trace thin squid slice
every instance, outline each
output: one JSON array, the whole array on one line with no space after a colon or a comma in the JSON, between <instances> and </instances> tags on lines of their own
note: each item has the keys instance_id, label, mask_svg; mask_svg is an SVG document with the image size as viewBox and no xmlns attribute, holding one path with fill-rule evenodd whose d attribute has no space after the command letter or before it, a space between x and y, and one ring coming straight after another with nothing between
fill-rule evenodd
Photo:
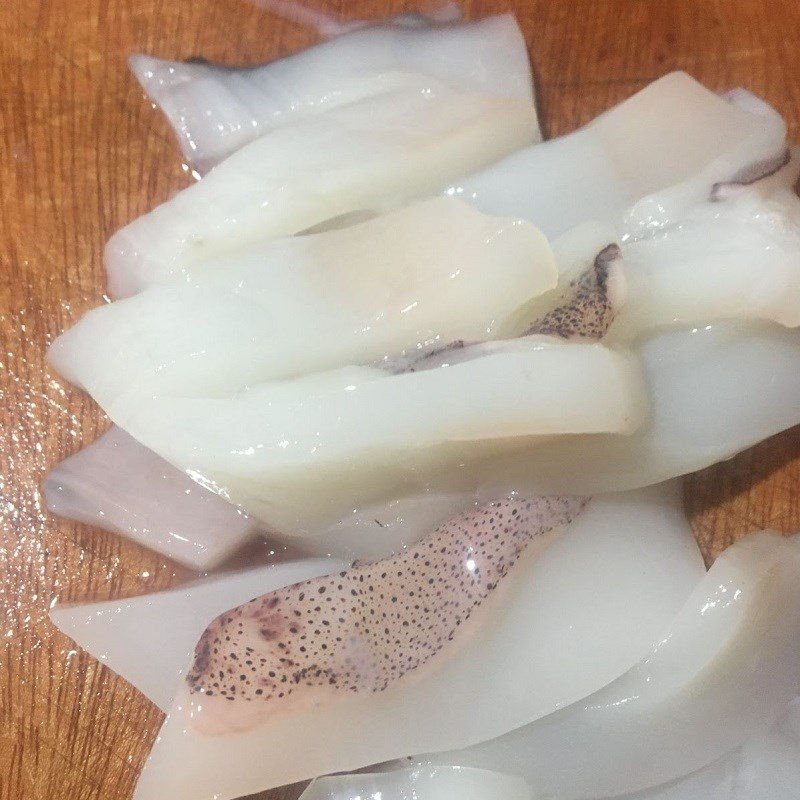
<instances>
[{"instance_id":1,"label":"thin squid slice","mask_svg":"<svg viewBox=\"0 0 800 800\"><path fill-rule=\"evenodd\" d=\"M314 780L301 796L300 800L411 800L491 800L531 800L531 791L526 782L518 777L483 770L455 767L420 767L379 773L363 773L323 777Z\"/></svg>"},{"instance_id":2,"label":"thin squid slice","mask_svg":"<svg viewBox=\"0 0 800 800\"><path fill-rule=\"evenodd\" d=\"M211 620L224 611L263 593L345 568L346 563L328 559L309 559L298 561L272 564L208 578L171 590L121 600L76 604L56 604L49 614L55 626L100 661L133 685L164 711L169 709L177 683L184 674L197 640Z\"/></svg>"},{"instance_id":3,"label":"thin squid slice","mask_svg":"<svg viewBox=\"0 0 800 800\"><path fill-rule=\"evenodd\" d=\"M372 363L457 339L496 338L496 331L522 303L555 287L559 271L547 240L528 222L486 217L458 199L436 197L342 230L278 240L186 271L186 282L151 288L134 297L97 308L55 342L48 357L62 375L86 389L104 406L142 395L223 396L257 383L346 365Z\"/></svg>"},{"instance_id":4,"label":"thin squid slice","mask_svg":"<svg viewBox=\"0 0 800 800\"><path fill-rule=\"evenodd\" d=\"M547 524L579 509L578 499L508 500L457 520L434 534L430 541L449 541L449 546L416 559L414 547L399 556L296 587L289 600L280 592L261 599L271 619L262 625L278 636L247 644L237 633L237 618L253 630L246 617L259 603L223 615L197 647L192 684L221 657L213 633L230 628L235 647L228 652L265 670L278 676L286 667L278 661L261 665L265 641L290 659L306 657L297 649L304 631L279 633L284 612L301 626L320 618L320 611L304 617L304 610L343 608L322 617L332 623L304 641L336 648L335 637L363 614L364 630L407 630L402 623L409 620L421 642L434 643L446 622L476 607L452 640L422 669L413 670L384 691L341 691L344 675L326 689L307 685L305 677L288 697L268 700L265 705L243 699L260 688L252 676L232 702L181 689L137 789L137 800L168 796L177 800L223 800L325 772L355 768L452 743L485 740L493 730L508 730L577 700L611 681L648 652L653 637L678 610L705 570L681 509L677 484L673 484L629 494L593 499L559 537L558 528L546 533ZM415 596L436 604L461 603L441 610L432 629L422 627L424 609L414 610ZM489 558L504 551L518 536L518 563L502 577L502 562ZM466 548L460 556L463 572L447 572L453 541L446 538L450 530ZM420 651L387 645L388 664L420 659ZM430 570L440 571L440 582L411 596ZM197 728L238 724L242 732L209 734ZM498 574L499 584L485 595L480 580ZM360 669L369 684L367 662L357 659L349 670ZM390 615L376 626L370 610ZM497 529L498 513L507 514L508 526ZM409 571L401 577L388 574L391 569ZM175 769L176 764L193 764L192 769Z\"/></svg>"},{"instance_id":5,"label":"thin squid slice","mask_svg":"<svg viewBox=\"0 0 800 800\"><path fill-rule=\"evenodd\" d=\"M86 523L126 537L198 571L210 569L225 560L257 533L258 527L248 516L213 492L207 489L136 441L118 427L113 426L109 431L92 444L60 463L47 477L44 487L47 508L53 514Z\"/></svg>"},{"instance_id":6,"label":"thin squid slice","mask_svg":"<svg viewBox=\"0 0 800 800\"><path fill-rule=\"evenodd\" d=\"M485 165L534 140L538 131L532 105L524 101L449 90L432 80L419 87L377 95L274 130L238 150L200 181L117 232L106 246L105 257L111 293L118 297L135 293L151 284L174 280L187 267L271 238L294 234L332 218L354 212L389 210L417 197L433 193L449 180Z\"/></svg>"},{"instance_id":7,"label":"thin squid slice","mask_svg":"<svg viewBox=\"0 0 800 800\"><path fill-rule=\"evenodd\" d=\"M347 33L296 54L256 67L232 68L206 63L171 61L136 54L129 59L130 68L152 101L163 111L177 135L184 157L200 171L205 171L241 147L272 129L387 90L391 83L391 74L400 72L428 76L456 90L472 91L518 99L533 105L533 86L525 41L512 13L459 24L410 26L401 19Z\"/></svg>"},{"instance_id":8,"label":"thin squid slice","mask_svg":"<svg viewBox=\"0 0 800 800\"><path fill-rule=\"evenodd\" d=\"M546 438L558 434L633 432L647 417L647 397L637 359L594 343L566 342L542 335L466 348L474 357L451 366L392 375L378 368L350 367L291 380L262 383L232 398L136 397L130 402L103 406L112 420L175 466L200 479L273 531L292 536L312 536L357 507L424 488L440 475L458 475L470 461L491 455L526 450Z\"/></svg>"},{"instance_id":9,"label":"thin squid slice","mask_svg":"<svg viewBox=\"0 0 800 800\"><path fill-rule=\"evenodd\" d=\"M473 479L480 487L479 496L490 497L510 491L590 494L634 488L698 470L729 457L800 422L800 332L766 324L721 322L701 327L667 330L650 334L633 351L642 357L651 403L651 421L631 436L583 436L557 439L520 454L491 459L475 467Z\"/></svg>"},{"instance_id":10,"label":"thin squid slice","mask_svg":"<svg viewBox=\"0 0 800 800\"><path fill-rule=\"evenodd\" d=\"M786 125L777 113L762 104L754 114L753 103L738 95L731 102L711 92L684 73L676 72L665 76L577 132L515 153L485 169L450 185L446 192L464 197L486 213L519 215L532 221L551 239L588 220L597 220L613 227L624 239L640 237L679 218L686 207L711 197L717 183L733 181L754 164L762 165L762 174L775 169L785 160Z\"/></svg>"},{"instance_id":11,"label":"thin squid slice","mask_svg":"<svg viewBox=\"0 0 800 800\"><path fill-rule=\"evenodd\" d=\"M790 704L788 712L770 729L751 738L739 749L710 766L665 785L621 797L617 800L796 800L800 777L800 698ZM411 797L421 800L450 800L454 797L483 799L495 797L499 800L533 800L533 792L529 784L518 776L471 768L419 765L415 767L372 773L359 773L324 777L313 781L300 800L406 800Z\"/></svg>"},{"instance_id":12,"label":"thin squid slice","mask_svg":"<svg viewBox=\"0 0 800 800\"><path fill-rule=\"evenodd\" d=\"M721 322L706 326L649 333L632 351L642 358L651 405L651 420L631 434L564 437L539 443L537 447L469 463L459 473L439 471L421 490L391 492L387 502L350 509L340 520L302 540L307 552L351 554L361 545L350 532L354 524L373 536L368 553L395 550L418 540L453 509L464 508L515 492L522 494L549 493L593 494L641 487L698 470L729 457L800 422L800 333L773 324Z\"/></svg>"},{"instance_id":13,"label":"thin squid slice","mask_svg":"<svg viewBox=\"0 0 800 800\"><path fill-rule=\"evenodd\" d=\"M704 203L687 212L679 223L643 240L630 242L622 249L628 293L627 301L617 316L609 336L617 340L628 340L646 330L664 326L711 322L721 319L762 319L788 326L800 326L800 229L792 219L791 203L800 203L796 197L765 200L754 191L722 202Z\"/></svg>"},{"instance_id":14,"label":"thin squid slice","mask_svg":"<svg viewBox=\"0 0 800 800\"><path fill-rule=\"evenodd\" d=\"M714 198L687 208L677 222L646 237L619 242L613 230L596 222L582 223L551 243L559 270L558 287L521 306L499 329L505 338L520 334L530 328L529 320L543 316L584 270L588 251L600 252L604 243L617 242L625 277L625 300L618 305L607 341L624 342L659 328L730 319L773 321L791 327L800 324L800 200L792 189L800 170L800 158L795 154L789 163L771 176L747 183L733 183L717 186Z\"/></svg>"},{"instance_id":15,"label":"thin squid slice","mask_svg":"<svg viewBox=\"0 0 800 800\"><path fill-rule=\"evenodd\" d=\"M795 800L800 782L800 698L796 698L789 706L788 710L772 728L751 738L740 748L709 767L665 785L621 798L619 800Z\"/></svg>"},{"instance_id":16,"label":"thin squid slice","mask_svg":"<svg viewBox=\"0 0 800 800\"><path fill-rule=\"evenodd\" d=\"M495 769L523 776L531 783L534 798L572 800L611 796L660 784L710 764L771 724L797 692L800 681L800 544L773 533L752 534L731 547L718 559L647 657L625 674L595 694L544 719L468 749L432 756L432 762Z\"/></svg>"}]
</instances>

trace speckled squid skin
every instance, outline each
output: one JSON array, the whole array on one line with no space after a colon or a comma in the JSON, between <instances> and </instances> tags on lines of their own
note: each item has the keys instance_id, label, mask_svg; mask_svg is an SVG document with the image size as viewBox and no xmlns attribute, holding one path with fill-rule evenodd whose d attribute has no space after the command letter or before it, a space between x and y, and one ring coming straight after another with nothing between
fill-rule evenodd
<instances>
[{"instance_id":1,"label":"speckled squid skin","mask_svg":"<svg viewBox=\"0 0 800 800\"><path fill-rule=\"evenodd\" d=\"M355 563L349 570L282 589L255 599L218 617L207 629L196 646L194 662L186 679L191 693L238 703L275 703L291 699L310 691L314 696L324 693L382 692L438 655L455 637L506 576L532 538L569 523L582 509L586 500L570 497L498 500L444 524L418 544L397 555L369 564Z\"/></svg>"},{"instance_id":2,"label":"speckled squid skin","mask_svg":"<svg viewBox=\"0 0 800 800\"><path fill-rule=\"evenodd\" d=\"M464 636L470 620L497 590L532 539L571 522L587 503L586 498L548 496L497 500L448 521L416 545L396 555L373 563L355 563L347 570L269 593L223 614L208 626L195 648L194 660L186 679L190 694L201 697L205 712L195 719L197 729L208 734L249 730L278 709L325 702L335 696L383 692L420 670ZM615 244L600 251L590 268L569 284L556 306L525 331L569 338L601 338L612 323L619 292L611 290L610 269L621 253ZM429 368L442 353L470 349L458 341L399 369Z\"/></svg>"},{"instance_id":3,"label":"speckled squid skin","mask_svg":"<svg viewBox=\"0 0 800 800\"><path fill-rule=\"evenodd\" d=\"M575 338L600 339L605 335L620 304L620 276L614 273L614 264L622 257L618 244L609 244L595 258L592 266L570 282L557 306L529 325L522 335L548 335L569 339Z\"/></svg>"}]
</instances>

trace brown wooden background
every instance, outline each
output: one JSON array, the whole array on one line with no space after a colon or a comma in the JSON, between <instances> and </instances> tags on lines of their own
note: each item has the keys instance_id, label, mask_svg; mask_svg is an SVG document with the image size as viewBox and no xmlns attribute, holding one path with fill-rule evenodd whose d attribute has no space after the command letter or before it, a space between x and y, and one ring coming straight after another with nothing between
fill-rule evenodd
<instances>
[{"instance_id":1,"label":"brown wooden background","mask_svg":"<svg viewBox=\"0 0 800 800\"><path fill-rule=\"evenodd\" d=\"M236 63L268 60L313 42L315 33L270 15L246 0L0 0L0 467L0 800L127 800L162 716L132 689L52 629L46 614L50 599L112 598L166 587L188 577L172 565L139 548L89 528L47 518L37 490L47 469L96 435L105 426L94 406L78 392L61 386L43 370L43 352L48 340L100 299L103 288L101 246L112 231L189 182L167 126L145 101L126 69L125 56L138 50L176 59L196 55ZM716 89L745 85L767 99L787 117L796 140L800 121L800 2L793 0L534 0L511 2L466 2L471 17L513 8L523 25L538 79L544 128L551 135L569 131L670 69L682 68ZM793 430L725 464L686 479L686 504L709 559L739 534L764 527L800 529L800 429ZM412 3L354 0L323 5L343 18L370 17L419 8Z\"/></svg>"}]
</instances>

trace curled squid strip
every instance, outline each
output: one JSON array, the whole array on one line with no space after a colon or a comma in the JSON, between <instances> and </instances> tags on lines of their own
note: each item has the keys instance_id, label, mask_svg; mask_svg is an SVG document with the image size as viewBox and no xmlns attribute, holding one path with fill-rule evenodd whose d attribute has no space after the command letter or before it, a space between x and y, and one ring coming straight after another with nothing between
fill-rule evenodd
<instances>
[{"instance_id":1,"label":"curled squid strip","mask_svg":"<svg viewBox=\"0 0 800 800\"><path fill-rule=\"evenodd\" d=\"M656 81L626 101L596 118L579 131L517 152L475 174L454 182L446 191L470 201L486 213L519 215L534 222L550 239L592 219L611 226L624 241L645 236L679 220L686 208L709 199L719 184L736 180L745 174L756 174L752 165L774 164L786 151L786 124L774 110L743 90L725 100L682 73L675 72Z\"/></svg>"},{"instance_id":2,"label":"curled squid strip","mask_svg":"<svg viewBox=\"0 0 800 800\"><path fill-rule=\"evenodd\" d=\"M415 354L424 347L458 338L497 338L497 331L519 306L556 287L559 269L547 240L532 224L521 220L485 216L460 200L439 197L417 203L345 229L276 240L203 265L201 270L186 268L181 282L153 287L135 296L94 309L53 344L48 357L62 375L86 389L104 406L136 401L137 396L173 394L185 397L223 397L259 383L354 364L378 364L399 354ZM124 363L114 358L118 352L126 352Z\"/></svg>"},{"instance_id":3,"label":"curled squid strip","mask_svg":"<svg viewBox=\"0 0 800 800\"><path fill-rule=\"evenodd\" d=\"M594 692L634 665L649 650L654 632L668 624L705 570L682 511L677 484L621 495L593 499L569 525L536 535L537 527L498 526L498 508L506 521L523 500L513 498L452 521L434 536L453 529L464 546L457 574L448 570L451 550L431 554L429 571L438 563L451 590L439 597L423 577L421 590L435 603L454 602L441 611L450 620L481 597L472 578L478 568L488 581L495 568L489 559L502 538L515 553L519 534L530 539L516 562L442 650L427 663L380 691L371 691L377 671L364 672L369 682L359 691L340 691L330 684L306 687L302 677L296 694L264 701L266 691L249 702L242 696L254 692L257 673L272 682L287 668L264 651L270 647L282 659L280 641L293 648L292 660L315 641L331 644L348 627L366 640L365 624L380 640L386 628L404 630L403 619L422 640L436 641L443 626L417 623L415 580L425 542L393 559L351 568L352 581L337 574L269 595L223 616L200 647L200 665L205 662L205 646L244 629L255 635L255 641L236 638L235 674L207 663L207 676L243 685L234 700L206 697L183 682L137 792L140 800L165 796L208 800L216 794L222 800L313 775L354 768L420 751L421 742L483 741L491 730L509 730ZM553 522L582 508L581 499L530 499L539 523ZM280 618L319 622L323 609L340 607L346 612L327 616L331 631L323 638L280 630ZM403 594L391 594L389 565L417 571L415 576L401 575ZM388 658L378 658L379 665L402 662L410 654L390 643ZM251 614L270 618L264 627L279 634L267 642ZM213 644L211 655L219 661L223 649ZM192 763L192 770L175 770L177 763ZM492 544L481 557L481 541ZM355 661L365 671L369 660ZM239 732L221 733L235 725Z\"/></svg>"},{"instance_id":4,"label":"curled squid strip","mask_svg":"<svg viewBox=\"0 0 800 800\"><path fill-rule=\"evenodd\" d=\"M398 88L415 80L421 84L430 78L455 90L479 92L533 102L531 74L524 38L512 14L503 14L478 21L455 24L436 24L421 18L403 18L349 32L304 51L257 67L233 68L202 62L168 61L144 55L133 55L129 62L132 71L154 104L158 105L174 129L185 158L200 172L205 172L238 149L275 128Z\"/></svg>"},{"instance_id":5,"label":"curled squid strip","mask_svg":"<svg viewBox=\"0 0 800 800\"><path fill-rule=\"evenodd\" d=\"M800 574L800 542L761 532L741 539L718 558L669 627L658 634L651 653L625 674L595 694L544 719L463 751L429 757L432 762L495 769L526 777L536 799L586 800L638 791L681 777L709 764L743 744L753 733L767 729L795 696L800 682L800 594L796 589Z\"/></svg>"},{"instance_id":6,"label":"curled squid strip","mask_svg":"<svg viewBox=\"0 0 800 800\"><path fill-rule=\"evenodd\" d=\"M451 179L490 163L535 139L538 129L532 104L522 100L454 90L434 81L333 108L323 116L308 117L273 130L239 149L200 181L118 231L108 242L104 252L110 291L116 298L133 294L153 284L176 280L193 266L277 237L296 234L335 218L362 212L382 212L435 192Z\"/></svg>"}]
</instances>

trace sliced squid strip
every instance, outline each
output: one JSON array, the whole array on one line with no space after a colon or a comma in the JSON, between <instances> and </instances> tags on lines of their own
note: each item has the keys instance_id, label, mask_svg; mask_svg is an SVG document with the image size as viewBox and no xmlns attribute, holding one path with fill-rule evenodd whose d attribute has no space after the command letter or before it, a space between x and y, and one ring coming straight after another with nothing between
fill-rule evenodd
<instances>
[{"instance_id":1,"label":"sliced squid strip","mask_svg":"<svg viewBox=\"0 0 800 800\"><path fill-rule=\"evenodd\" d=\"M210 491L133 439L118 427L114 427L92 444L60 463L47 477L44 486L46 505L51 513L120 534L193 569L203 571L218 565L257 534L258 526L245 514L218 495Z\"/></svg>"},{"instance_id":2,"label":"sliced squid strip","mask_svg":"<svg viewBox=\"0 0 800 800\"><path fill-rule=\"evenodd\" d=\"M438 476L458 476L464 465L491 455L526 450L551 435L606 432L631 433L647 418L647 397L638 363L632 356L592 343L568 343L549 337L533 336L479 347L476 357L446 368L391 375L377 368L351 367L280 382L263 383L232 398L135 397L134 402L104 406L110 418L146 446L236 504L272 531L294 536L313 536L356 508L434 485Z\"/></svg>"},{"instance_id":3,"label":"sliced squid strip","mask_svg":"<svg viewBox=\"0 0 800 800\"><path fill-rule=\"evenodd\" d=\"M100 661L129 682L163 710L169 710L178 681L185 673L196 642L208 624L219 614L260 594L345 568L345 562L327 559L310 559L301 561L272 564L204 579L175 589L126 599L82 604L56 604L49 613L55 626Z\"/></svg>"},{"instance_id":4,"label":"sliced squid strip","mask_svg":"<svg viewBox=\"0 0 800 800\"><path fill-rule=\"evenodd\" d=\"M634 350L642 359L651 403L652 420L630 436L611 435L563 437L519 454L489 459L474 468L471 479L479 486L478 498L502 495L510 491L589 494L635 488L701 469L800 423L800 332L770 324L721 322L706 326L655 332L644 339ZM429 491L447 487L448 481L428 486Z\"/></svg>"},{"instance_id":5,"label":"sliced squid strip","mask_svg":"<svg viewBox=\"0 0 800 800\"><path fill-rule=\"evenodd\" d=\"M467 769L456 767L424 767L412 769L390 771L379 773L365 773L317 778L303 793L300 800L395 800L454 800L531 800L531 792L525 781L517 777L481 770Z\"/></svg>"},{"instance_id":6,"label":"sliced squid strip","mask_svg":"<svg viewBox=\"0 0 800 800\"><path fill-rule=\"evenodd\" d=\"M788 710L772 728L749 739L742 747L710 766L668 784L621 798L621 800L795 800L800 782L800 699L794 699Z\"/></svg>"},{"instance_id":7,"label":"sliced squid strip","mask_svg":"<svg viewBox=\"0 0 800 800\"><path fill-rule=\"evenodd\" d=\"M728 549L715 563L648 656L606 688L546 718L464 751L433 755L431 762L500 770L525 777L532 785L534 798L572 800L606 797L654 786L704 767L744 743L752 734L769 727L794 696L800 683L800 544L774 534L765 533L749 536Z\"/></svg>"},{"instance_id":8,"label":"sliced squid strip","mask_svg":"<svg viewBox=\"0 0 800 800\"><path fill-rule=\"evenodd\" d=\"M130 401L141 395L224 396L258 383L353 364L368 364L456 338L495 338L497 329L525 302L555 287L559 271L547 240L529 222L487 217L457 199L433 198L342 230L277 240L186 272L186 282L152 288L134 297L95 309L54 343L48 357L63 376L87 389L102 405Z\"/></svg>"},{"instance_id":9,"label":"sliced squid strip","mask_svg":"<svg viewBox=\"0 0 800 800\"><path fill-rule=\"evenodd\" d=\"M388 90L402 81L402 73L432 78L456 90L481 92L533 103L532 81L525 40L512 14L504 14L477 21L449 25L410 25L400 20L347 33L301 52L257 67L231 68L205 63L170 61L137 54L129 59L130 68L152 101L163 111L175 132L185 158L203 173L235 150L276 128Z\"/></svg>"},{"instance_id":10,"label":"sliced squid strip","mask_svg":"<svg viewBox=\"0 0 800 800\"><path fill-rule=\"evenodd\" d=\"M477 173L453 183L446 192L468 200L487 213L519 215L534 222L551 239L586 221L597 220L610 226L625 240L645 236L679 219L686 208L710 198L716 185L736 179L747 168L782 156L785 152L786 125L779 115L759 100L759 110L754 113L755 98L744 92L728 101L711 92L684 73L676 72L665 76L573 134L522 150Z\"/></svg>"},{"instance_id":11,"label":"sliced squid strip","mask_svg":"<svg viewBox=\"0 0 800 800\"><path fill-rule=\"evenodd\" d=\"M800 700L795 700L781 720L766 732L752 738L739 749L710 766L665 785L621 797L617 800L795 800L800 782ZM381 772L329 776L313 781L300 800L405 800L411 797L421 800L449 800L454 797L481 800L487 798L533 800L533 792L529 784L520 777L471 768L425 766L398 768Z\"/></svg>"},{"instance_id":12,"label":"sliced squid strip","mask_svg":"<svg viewBox=\"0 0 800 800\"><path fill-rule=\"evenodd\" d=\"M626 303L617 315L609 336L617 341L630 340L645 331L670 325L704 324L723 319L750 319L771 321L792 327L800 325L800 228L793 219L792 202L779 194L763 200L757 192L747 192L723 202L701 204L686 213L680 223L645 239L624 244L623 255L628 293Z\"/></svg>"},{"instance_id":13,"label":"sliced squid strip","mask_svg":"<svg viewBox=\"0 0 800 800\"><path fill-rule=\"evenodd\" d=\"M201 694L182 689L158 740L137 791L138 800L169 796L175 800L223 800L325 772L355 768L420 751L421 742L481 741L494 729L509 729L546 714L596 690L630 667L647 652L654 636L678 610L705 570L681 509L676 483L626 495L595 498L559 538L555 530L532 537L505 578L447 648L418 675L409 674L384 692L348 692L341 698L334 687L265 703L272 710L258 727L236 733L202 733L197 729L235 724L237 705L253 707L254 702L223 701L231 710L211 708ZM358 576L366 571L386 571L388 576L364 598L367 624L374 627L369 609L401 614L383 625L401 626L406 609L417 620L410 594L416 576L391 578L382 565L417 571L441 567L449 556L433 552L426 568L410 549L404 555L344 574ZM259 613L275 615L267 629L275 633L285 609L290 619L316 595L309 609L335 607L342 582L342 599L359 605L339 575L294 588L290 606L280 592L263 599L280 601ZM488 555L498 546L490 529L498 520L480 513L471 517L477 528L453 521L474 544L472 553L463 553L463 575L448 572L447 585L468 586L473 569L493 571ZM579 501L531 500L531 511L564 513ZM238 662L259 664L266 638L259 645L246 645ZM405 582L405 591L394 604L385 590L397 579ZM238 726L252 726L264 714L244 711ZM524 508L524 501L513 500L494 506L496 512ZM230 612L218 624L238 628ZM335 640L339 614L330 617ZM278 652L283 634L269 640ZM475 602L459 592L452 600ZM286 631L287 642L303 634ZM191 770L174 769L180 763L194 765ZM202 644L198 652L201 666L205 657ZM514 526L500 536L507 542ZM490 545L482 557L480 542Z\"/></svg>"},{"instance_id":14,"label":"sliced squid strip","mask_svg":"<svg viewBox=\"0 0 800 800\"><path fill-rule=\"evenodd\" d=\"M106 246L105 257L111 293L118 297L133 294L149 285L177 279L187 267L273 238L294 234L335 217L359 211L384 211L436 191L449 180L485 165L534 140L538 131L532 105L520 100L453 91L429 81L424 87L386 93L331 110L323 117L308 118L274 130L238 150L200 181L117 232Z\"/></svg>"}]
</instances>

